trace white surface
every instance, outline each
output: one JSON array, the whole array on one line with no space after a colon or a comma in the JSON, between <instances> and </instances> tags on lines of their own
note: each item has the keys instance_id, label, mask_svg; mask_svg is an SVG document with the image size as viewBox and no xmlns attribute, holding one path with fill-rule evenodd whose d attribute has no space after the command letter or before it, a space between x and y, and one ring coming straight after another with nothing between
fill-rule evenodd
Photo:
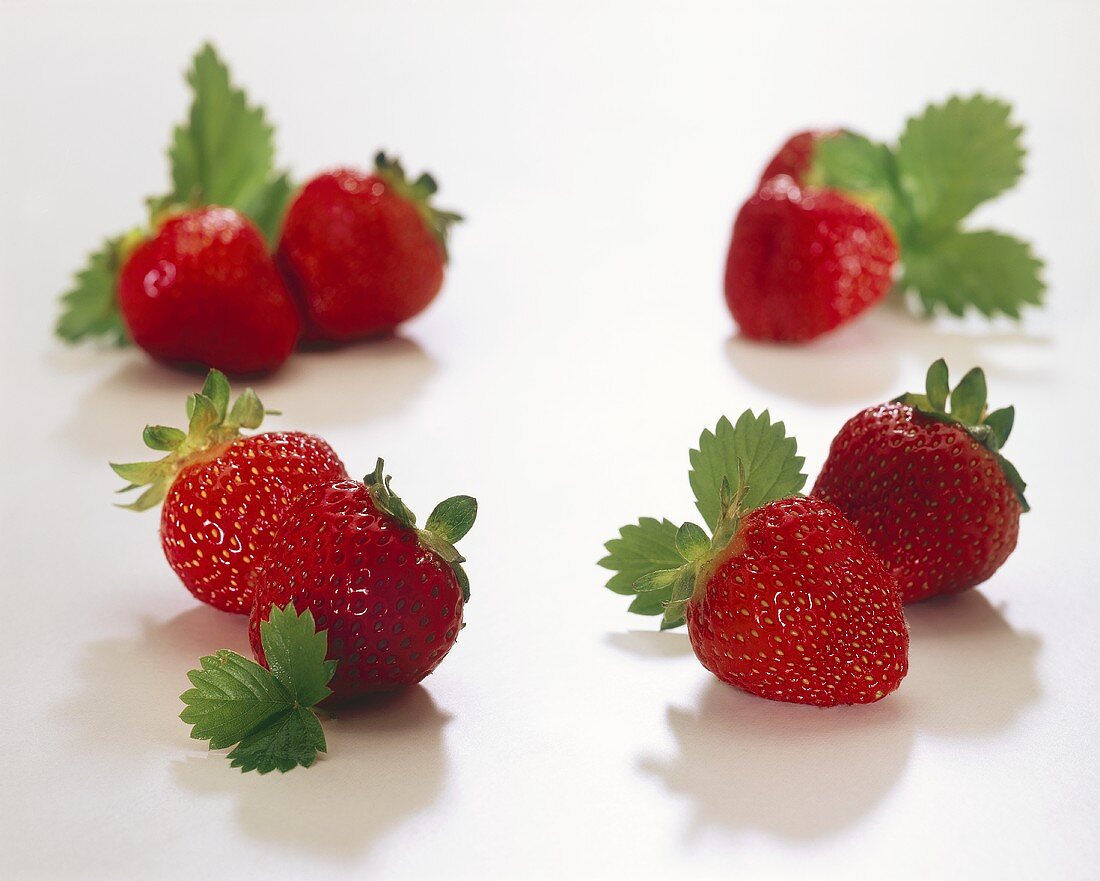
<instances>
[{"instance_id":1,"label":"white surface","mask_svg":"<svg viewBox=\"0 0 1100 881\"><path fill-rule=\"evenodd\" d=\"M1092 879L1100 862L1096 627L1097 246L1099 126L1096 3L906 5L756 4L741 10L618 5L309 4L278 14L268 4L4 3L0 8L0 174L4 356L2 652L5 692L0 874L7 878L772 878ZM435 676L400 700L327 725L330 754L312 770L244 777L190 738L177 716L187 668L210 649L246 647L244 621L198 606L175 580L159 555L155 518L110 509L115 481L104 461L137 456L142 423L175 420L196 379L150 365L139 354L62 349L49 338L57 294L97 238L138 220L141 197L164 184L163 145L186 103L180 71L208 35L278 124L282 159L300 176L389 147L442 180L441 203L467 212L443 298L396 341L298 357L260 390L287 414L275 424L323 433L358 472L384 454L404 497L421 513L446 493L473 492L482 502L478 526L464 543L474 590L461 643ZM912 672L896 695L873 707L825 712L767 703L719 685L695 662L683 634L660 634L601 587L600 543L640 514L691 516L686 450L721 414L768 406L797 433L812 477L840 423L857 409L919 383L926 365L942 353L956 371L984 364L995 400L1018 406L1010 454L1032 486L1018 552L979 593L912 610ZM1050 307L1023 324L921 323L886 309L813 346L787 350L734 341L718 288L729 223L764 160L787 133L811 123L848 123L886 137L928 99L979 88L1010 98L1029 127L1030 173L1018 191L982 211L981 220L1032 238L1049 262Z\"/></svg>"}]
</instances>

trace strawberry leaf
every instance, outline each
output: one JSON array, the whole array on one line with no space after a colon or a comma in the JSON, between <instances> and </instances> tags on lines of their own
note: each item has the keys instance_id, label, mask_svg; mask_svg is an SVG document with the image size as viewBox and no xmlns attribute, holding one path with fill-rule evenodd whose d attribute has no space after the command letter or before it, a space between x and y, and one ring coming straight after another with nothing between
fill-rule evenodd
<instances>
[{"instance_id":1,"label":"strawberry leaf","mask_svg":"<svg viewBox=\"0 0 1100 881\"><path fill-rule=\"evenodd\" d=\"M889 147L853 132L844 131L820 141L815 148L811 167L806 183L840 190L873 208L889 220L899 236L908 231L911 222L906 206L898 191L895 157Z\"/></svg>"},{"instance_id":2,"label":"strawberry leaf","mask_svg":"<svg viewBox=\"0 0 1100 881\"><path fill-rule=\"evenodd\" d=\"M273 128L267 121L262 108L249 105L245 93L231 83L228 70L211 45L206 44L198 52L186 77L194 95L187 122L175 129L169 153L172 169L173 189L169 201L174 203L223 205L243 211L264 200L263 194L272 176L274 155Z\"/></svg>"},{"instance_id":3,"label":"strawberry leaf","mask_svg":"<svg viewBox=\"0 0 1100 881\"><path fill-rule=\"evenodd\" d=\"M1042 263L1032 252L1028 244L1008 235L992 231L961 232L956 230L927 245L912 248L903 253L905 269L903 287L914 289L927 312L942 308L955 315L962 315L971 306L986 316L1005 315L1018 319L1023 305L1041 305L1045 287L1040 274Z\"/></svg>"},{"instance_id":4,"label":"strawberry leaf","mask_svg":"<svg viewBox=\"0 0 1100 881\"><path fill-rule=\"evenodd\" d=\"M726 482L734 495L742 494L740 508L743 513L768 502L791 496L799 492L805 484L807 477L801 470L805 460L797 455L797 443L793 437L787 437L783 422L772 424L768 410L757 416L747 409L734 425L725 416L720 419L715 430L702 432L698 449L691 450L689 480L695 495L697 507L711 531L715 530L723 510L722 487Z\"/></svg>"},{"instance_id":5,"label":"strawberry leaf","mask_svg":"<svg viewBox=\"0 0 1100 881\"><path fill-rule=\"evenodd\" d=\"M311 707L331 693L327 686L337 662L325 660L328 639L325 631L318 632L310 610L297 614L290 604L284 609L272 608L268 621L261 625L261 639L271 670L226 649L200 659L200 669L187 673L193 687L180 696L186 706L179 718L192 726L191 737L209 741L211 750L238 745L229 755L233 767L265 773L277 769L284 772L298 765L309 767L327 747L322 729Z\"/></svg>"},{"instance_id":6,"label":"strawberry leaf","mask_svg":"<svg viewBox=\"0 0 1100 881\"><path fill-rule=\"evenodd\" d=\"M965 99L954 96L944 104L930 105L920 116L909 119L898 144L896 155L899 182L919 224L925 231L950 230L979 204L1011 188L1022 175L1024 150L1020 143L1022 127L1010 121L1011 105L978 94Z\"/></svg>"},{"instance_id":7,"label":"strawberry leaf","mask_svg":"<svg viewBox=\"0 0 1100 881\"><path fill-rule=\"evenodd\" d=\"M121 346L129 343L129 336L117 304L116 285L120 264L120 247L123 236L108 240L89 256L86 266L77 273L73 287L62 296L62 314L55 328L58 337L70 344L91 338L100 338L110 343Z\"/></svg>"},{"instance_id":8,"label":"strawberry leaf","mask_svg":"<svg viewBox=\"0 0 1100 881\"><path fill-rule=\"evenodd\" d=\"M617 594L630 595L635 594L634 583L648 572L679 567L686 561L677 548L678 527L669 520L643 517L635 524L626 525L620 529L618 538L613 539L604 544L608 554L598 562L599 566L617 573L608 580L606 587ZM654 611L645 611L640 614L659 614L662 608L658 605Z\"/></svg>"}]
</instances>

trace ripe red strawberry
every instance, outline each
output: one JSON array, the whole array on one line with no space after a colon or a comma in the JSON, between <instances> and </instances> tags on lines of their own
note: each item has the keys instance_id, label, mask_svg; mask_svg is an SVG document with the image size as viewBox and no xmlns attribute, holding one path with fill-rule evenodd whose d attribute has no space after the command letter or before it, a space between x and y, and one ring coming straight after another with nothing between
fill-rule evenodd
<instances>
[{"instance_id":1,"label":"ripe red strawberry","mask_svg":"<svg viewBox=\"0 0 1100 881\"><path fill-rule=\"evenodd\" d=\"M833 190L798 186L791 178L781 175L766 181L741 209L735 222L725 273L726 302L742 333L754 339L778 341L807 341L833 329L881 299L891 287L893 267L899 252L893 232L880 215Z\"/></svg>"},{"instance_id":2,"label":"ripe red strawberry","mask_svg":"<svg viewBox=\"0 0 1100 881\"><path fill-rule=\"evenodd\" d=\"M1028 509L1024 494L1025 485L1015 468L999 452L1011 430L1015 416L1013 407L987 412L985 374L976 367L949 394L948 369L942 358L928 370L925 395L907 394L890 403L868 408L848 421L836 437L812 494L839 506L863 532L897 578L906 603L964 590L985 581L1002 565L1017 545L1020 514Z\"/></svg>"},{"instance_id":3,"label":"ripe red strawberry","mask_svg":"<svg viewBox=\"0 0 1100 881\"><path fill-rule=\"evenodd\" d=\"M419 682L433 671L452 648L463 625L463 607L469 596L468 582L461 565L464 560L453 545L470 530L476 515L476 500L464 495L440 503L420 530L413 514L392 491L381 460L363 483L337 479L315 487L301 497L280 528L268 556L250 620L250 642L258 662L265 663L260 628L274 606L281 608L292 602L299 614L309 609L319 630L328 630L328 659L339 662L331 686L336 702Z\"/></svg>"},{"instance_id":4,"label":"ripe red strawberry","mask_svg":"<svg viewBox=\"0 0 1100 881\"><path fill-rule=\"evenodd\" d=\"M292 352L301 328L299 314L269 255L263 238L252 222L233 209L211 206L169 216L153 236L136 246L125 261L118 280L118 299L123 319L135 343L157 359L169 363L194 363L237 374L275 370Z\"/></svg>"},{"instance_id":5,"label":"ripe red strawberry","mask_svg":"<svg viewBox=\"0 0 1100 881\"><path fill-rule=\"evenodd\" d=\"M225 611L247 615L253 603L256 578L277 528L290 506L305 490L318 483L347 477L345 467L330 446L319 437L299 432L269 432L241 437L240 428L258 428L266 411L252 389L246 389L229 409L229 385L224 375L211 370L201 393L188 397L189 431L148 425L143 433L146 446L169 453L159 461L111 465L118 475L129 482L126 491L146 484L149 488L129 507L140 512L163 502L160 530L162 546L169 564L194 597Z\"/></svg>"},{"instance_id":6,"label":"ripe red strawberry","mask_svg":"<svg viewBox=\"0 0 1100 881\"><path fill-rule=\"evenodd\" d=\"M280 268L306 315L307 336L314 339L338 341L384 334L423 310L441 289L447 256L446 243L449 227L461 217L435 208L430 201L438 186L429 174L409 183L399 162L379 153L373 175L347 168L323 173L307 183L292 204L285 219L277 257Z\"/></svg>"},{"instance_id":7,"label":"ripe red strawberry","mask_svg":"<svg viewBox=\"0 0 1100 881\"><path fill-rule=\"evenodd\" d=\"M768 699L824 706L876 702L897 688L908 669L908 636L897 583L861 533L837 508L817 498L792 497L805 482L793 440L785 437L782 422L772 426L766 411L759 419L746 410L735 427L723 417L714 433L705 432L692 456L691 480L700 510L712 530L712 537L692 522L678 528L668 521L644 520L621 531L601 565L619 572L607 585L616 592L636 591L632 612L664 615L662 629L686 622L692 646L702 665L723 681Z\"/></svg>"},{"instance_id":8,"label":"ripe red strawberry","mask_svg":"<svg viewBox=\"0 0 1100 881\"><path fill-rule=\"evenodd\" d=\"M836 133L832 131L823 131L809 130L796 133L790 137L768 163L760 179L761 185L770 179L779 175L787 175L800 185L804 183L806 175L810 170L815 148L821 140Z\"/></svg>"}]
</instances>

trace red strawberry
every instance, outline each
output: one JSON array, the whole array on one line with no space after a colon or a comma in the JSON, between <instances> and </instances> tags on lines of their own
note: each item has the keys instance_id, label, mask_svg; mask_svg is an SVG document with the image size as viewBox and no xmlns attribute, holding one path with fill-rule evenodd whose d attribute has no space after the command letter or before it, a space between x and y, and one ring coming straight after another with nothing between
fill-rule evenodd
<instances>
[{"instance_id":1,"label":"red strawberry","mask_svg":"<svg viewBox=\"0 0 1100 881\"><path fill-rule=\"evenodd\" d=\"M743 334L754 339L781 341L807 341L833 329L881 299L891 287L893 266L898 256L898 246L889 225L874 211L833 190L798 186L791 178L782 175L766 181L742 207L735 222L725 273L726 303Z\"/></svg>"},{"instance_id":2,"label":"red strawberry","mask_svg":"<svg viewBox=\"0 0 1100 881\"><path fill-rule=\"evenodd\" d=\"M460 555L453 545L467 533L476 516L476 501L467 495L451 498L437 506L422 529L416 528L415 517L392 491L381 460L364 482L332 480L305 493L285 519L271 547L250 620L250 642L258 662L265 663L259 628L272 609L293 603L299 614L311 610L318 629L328 629L328 658L339 662L331 686L336 701L419 682L433 671L452 648L463 625L463 609L470 594Z\"/></svg>"},{"instance_id":3,"label":"red strawberry","mask_svg":"<svg viewBox=\"0 0 1100 881\"><path fill-rule=\"evenodd\" d=\"M211 206L170 216L152 237L137 246L125 261L118 280L118 299L122 315L133 341L158 360L173 363L195 363L236 374L274 370L284 362L293 349L300 330L300 316L269 255L263 238L252 222L233 209Z\"/></svg>"},{"instance_id":4,"label":"red strawberry","mask_svg":"<svg viewBox=\"0 0 1100 881\"><path fill-rule=\"evenodd\" d=\"M248 614L253 602L256 578L280 521L297 497L317 483L346 477L345 467L330 446L319 437L299 432L267 432L241 438L240 428L258 428L266 411L253 391L247 388L229 409L229 386L224 374L211 370L201 393L188 398L189 431L160 426L146 426L143 440L152 449L169 451L162 460L111 466L129 484L127 490L146 485L150 487L129 507L140 512L163 502L160 531L162 546L168 563L195 597L225 611Z\"/></svg>"},{"instance_id":5,"label":"red strawberry","mask_svg":"<svg viewBox=\"0 0 1100 881\"><path fill-rule=\"evenodd\" d=\"M279 266L306 314L307 334L314 339L338 341L384 334L425 309L441 289L447 256L446 241L449 227L461 217L435 208L430 201L438 186L427 173L409 183L399 162L379 153L373 175L345 168L321 174L306 184L287 212L278 252Z\"/></svg>"},{"instance_id":6,"label":"red strawberry","mask_svg":"<svg viewBox=\"0 0 1100 881\"><path fill-rule=\"evenodd\" d=\"M691 478L700 511L714 533L688 522L678 528L668 521L644 520L621 531L601 565L619 572L607 587L622 593L625 580L638 595L630 610L645 614L664 614L662 629L686 622L692 646L702 665L726 682L767 699L827 706L877 701L897 688L908 669L908 636L897 583L861 533L836 507L816 498L792 497L805 482L793 440L784 436L782 422L772 426L766 411L759 419L746 410L735 426L723 418L714 433L704 432L699 449L691 452ZM731 480L739 487L736 496L730 491Z\"/></svg>"},{"instance_id":7,"label":"red strawberry","mask_svg":"<svg viewBox=\"0 0 1100 881\"><path fill-rule=\"evenodd\" d=\"M760 178L761 185L770 179L779 175L787 175L799 184L803 184L810 169L815 148L820 141L836 133L835 131L821 131L809 130L797 133L790 137L773 157L766 167Z\"/></svg>"},{"instance_id":8,"label":"red strawberry","mask_svg":"<svg viewBox=\"0 0 1100 881\"><path fill-rule=\"evenodd\" d=\"M836 437L813 492L844 511L863 532L897 578L906 602L962 591L987 580L1002 564L1016 547L1020 514L1028 509L1024 494L1025 485L1015 468L999 452L1011 430L1015 414L1012 406L987 413L985 375L978 367L970 371L949 395L947 364L941 359L929 368L925 395L907 394L893 402L865 409L847 422Z\"/></svg>"}]
</instances>

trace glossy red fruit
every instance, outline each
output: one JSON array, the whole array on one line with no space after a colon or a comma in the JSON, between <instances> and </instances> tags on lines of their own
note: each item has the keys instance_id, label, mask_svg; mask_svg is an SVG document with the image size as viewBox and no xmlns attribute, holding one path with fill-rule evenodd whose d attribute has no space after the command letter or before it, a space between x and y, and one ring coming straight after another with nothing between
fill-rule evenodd
<instances>
[{"instance_id":1,"label":"glossy red fruit","mask_svg":"<svg viewBox=\"0 0 1100 881\"><path fill-rule=\"evenodd\" d=\"M897 242L889 226L877 213L832 190L800 187L788 177L780 176L767 181L741 209L735 223L725 271L725 292L727 304L742 333L754 339L797 342L810 340L848 321L882 298L891 287L893 266L898 256Z\"/></svg>"},{"instance_id":2,"label":"glossy red fruit","mask_svg":"<svg viewBox=\"0 0 1100 881\"><path fill-rule=\"evenodd\" d=\"M301 323L298 311L274 265L262 236L250 220L232 209L212 206L172 215L162 223L154 235L137 246L127 257L119 276L118 299L123 319L135 343L158 360L170 363L203 365L237 375L275 370L287 359L297 341Z\"/></svg>"},{"instance_id":3,"label":"glossy red fruit","mask_svg":"<svg viewBox=\"0 0 1100 881\"><path fill-rule=\"evenodd\" d=\"M782 146L766 166L759 181L761 185L770 179L779 175L786 175L799 184L803 184L812 164L814 150L821 140L836 133L832 131L821 131L809 130L794 134Z\"/></svg>"},{"instance_id":4,"label":"glossy red fruit","mask_svg":"<svg viewBox=\"0 0 1100 881\"><path fill-rule=\"evenodd\" d=\"M455 214L436 210L429 201L437 186L429 174L409 183L400 164L379 154L374 174L344 168L324 173L307 183L287 211L278 252L278 264L306 317L307 336L313 339L339 341L385 334L426 308L441 290L447 258L446 245L448 227L460 218Z\"/></svg>"},{"instance_id":5,"label":"glossy red fruit","mask_svg":"<svg viewBox=\"0 0 1100 881\"><path fill-rule=\"evenodd\" d=\"M160 529L162 548L171 567L194 597L224 611L246 614L251 610L258 574L278 526L293 502L307 489L319 483L347 477L345 467L328 443L316 436L299 432L267 432L240 438L240 427L257 427L265 412L255 394L246 389L232 409L228 409L229 386L224 376L212 370L202 392L190 399L191 424L188 433L155 425L145 430L146 445L170 452L161 461L111 466L134 487L149 486L131 507L142 511L163 502Z\"/></svg>"},{"instance_id":6,"label":"glossy red fruit","mask_svg":"<svg viewBox=\"0 0 1100 881\"><path fill-rule=\"evenodd\" d=\"M461 627L468 588L454 544L472 524L476 505L470 497L457 497L439 505L422 530L417 528L412 514L391 492L381 464L365 483L343 479L317 486L302 496L287 517L271 546L250 620L250 643L258 662L265 663L259 628L274 606L281 608L292 602L299 613L311 610L318 629L328 630L328 658L339 662L330 685L334 700L341 701L418 682L433 672L454 645ZM441 509L461 512L461 521L439 514Z\"/></svg>"},{"instance_id":7,"label":"glossy red fruit","mask_svg":"<svg viewBox=\"0 0 1100 881\"><path fill-rule=\"evenodd\" d=\"M896 689L908 670L908 635L896 582L862 535L835 507L818 499L790 498L771 502L745 515L725 557L717 560L704 587L687 603L686 618L692 646L701 663L721 680L768 699L825 706L875 702Z\"/></svg>"},{"instance_id":8,"label":"glossy red fruit","mask_svg":"<svg viewBox=\"0 0 1100 881\"><path fill-rule=\"evenodd\" d=\"M1022 479L998 451L1006 439L1012 420L1010 409L991 414L984 413L984 376L980 382L981 405L959 422L927 402L926 396L913 396L912 403L895 402L868 408L850 419L835 437L813 493L839 507L863 532L897 578L905 601L916 602L936 595L960 592L985 581L1001 566L1016 547L1021 513L1026 510ZM943 364L942 373L945 397L947 370Z\"/></svg>"}]
</instances>

